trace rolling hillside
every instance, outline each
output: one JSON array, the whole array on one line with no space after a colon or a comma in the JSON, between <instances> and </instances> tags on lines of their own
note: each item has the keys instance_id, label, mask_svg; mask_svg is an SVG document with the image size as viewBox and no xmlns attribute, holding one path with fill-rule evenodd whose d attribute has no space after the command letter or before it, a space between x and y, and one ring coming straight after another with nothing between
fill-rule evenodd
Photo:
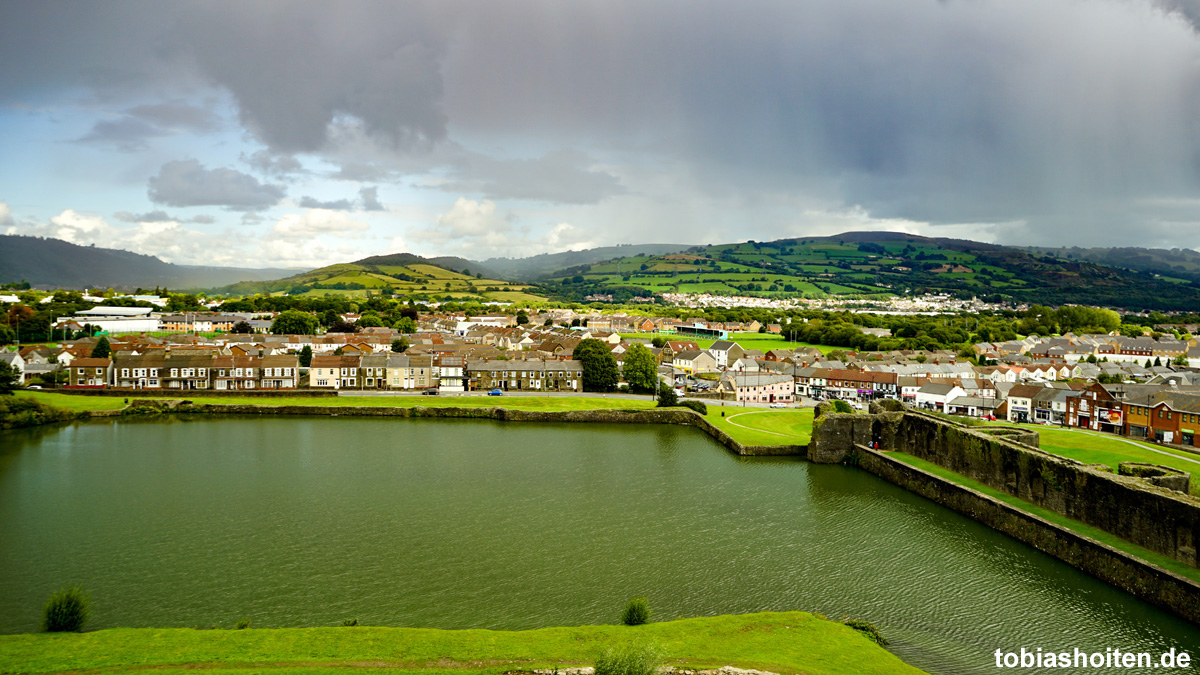
<instances>
[{"instance_id":1,"label":"rolling hillside","mask_svg":"<svg viewBox=\"0 0 1200 675\"><path fill-rule=\"evenodd\" d=\"M929 238L899 233L862 233L697 247L676 254L633 256L561 270L545 283L558 298L578 300L595 293L612 294L615 300L635 295L667 292L733 294L769 297L820 297L832 295L875 296L946 292L960 296L1050 304L1082 304L1144 309L1194 309L1200 302L1200 283L1182 279L1165 279L1148 272L1122 269L1076 259L1031 253L1020 249L963 240Z\"/></svg>"},{"instance_id":2,"label":"rolling hillside","mask_svg":"<svg viewBox=\"0 0 1200 675\"><path fill-rule=\"evenodd\" d=\"M615 258L642 255L651 256L672 254L686 249L690 246L677 244L627 244L623 245L539 255L523 258L491 258L475 264L492 271L501 278L517 280L529 280L552 274L569 267L598 263Z\"/></svg>"},{"instance_id":3,"label":"rolling hillside","mask_svg":"<svg viewBox=\"0 0 1200 675\"><path fill-rule=\"evenodd\" d=\"M0 234L0 283L27 281L34 287L55 288L126 288L163 286L175 290L207 288L248 280L263 281L282 278L296 273L295 269L258 269L188 266L171 264L154 257L121 250L82 246L57 239Z\"/></svg>"},{"instance_id":4,"label":"rolling hillside","mask_svg":"<svg viewBox=\"0 0 1200 675\"><path fill-rule=\"evenodd\" d=\"M424 299L451 297L458 299L469 298L485 301L500 301L539 300L545 297L529 292L531 285L487 278L478 264L459 258L438 258L428 259L408 253L401 253L383 256L374 256L350 263L332 265L274 281L235 284L219 290L237 295L265 292L287 292L291 295L323 296L327 294L361 296L371 292L388 292Z\"/></svg>"}]
</instances>

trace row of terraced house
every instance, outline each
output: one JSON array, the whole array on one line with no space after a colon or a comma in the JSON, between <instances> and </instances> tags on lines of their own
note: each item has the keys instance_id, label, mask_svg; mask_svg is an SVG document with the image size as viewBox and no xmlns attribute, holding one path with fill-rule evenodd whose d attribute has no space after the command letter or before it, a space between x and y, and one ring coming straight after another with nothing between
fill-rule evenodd
<instances>
[{"instance_id":1,"label":"row of terraced house","mask_svg":"<svg viewBox=\"0 0 1200 675\"><path fill-rule=\"evenodd\" d=\"M500 389L506 391L582 391L582 365L579 361L545 360L470 360L454 355L410 355L391 353L314 356L308 369L308 387L315 389L350 390L423 390L433 388L448 392ZM302 369L296 355L244 356L187 353L179 354L157 350L141 354L117 354L110 358L79 358L70 363L67 387L96 389L237 390L294 389L300 386Z\"/></svg>"}]
</instances>

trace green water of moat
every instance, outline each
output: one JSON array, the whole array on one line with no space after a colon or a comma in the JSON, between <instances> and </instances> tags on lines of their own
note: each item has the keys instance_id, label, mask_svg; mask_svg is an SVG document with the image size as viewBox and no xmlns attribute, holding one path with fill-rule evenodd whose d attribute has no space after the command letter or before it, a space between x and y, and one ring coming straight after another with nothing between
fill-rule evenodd
<instances>
[{"instance_id":1,"label":"green water of moat","mask_svg":"<svg viewBox=\"0 0 1200 675\"><path fill-rule=\"evenodd\" d=\"M867 619L879 625L900 657L934 674L994 673L994 649L1162 651L1174 647L1200 657L1200 629L980 525L854 468L810 464L794 458L738 458L695 429L663 426L541 425L485 421L267 417L91 423L0 434L0 633L37 630L41 606L52 592L69 581L90 590L95 608L92 626L231 626L243 616L259 627L337 625L349 617L373 625L512 629L614 622L625 599L644 593L659 619L769 610L804 610Z\"/></svg>"}]
</instances>

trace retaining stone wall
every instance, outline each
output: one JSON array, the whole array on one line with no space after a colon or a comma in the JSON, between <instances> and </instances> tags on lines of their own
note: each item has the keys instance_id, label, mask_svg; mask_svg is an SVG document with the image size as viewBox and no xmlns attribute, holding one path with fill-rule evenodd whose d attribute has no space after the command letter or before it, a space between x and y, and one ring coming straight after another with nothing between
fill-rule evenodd
<instances>
[{"instance_id":1,"label":"retaining stone wall","mask_svg":"<svg viewBox=\"0 0 1200 675\"><path fill-rule=\"evenodd\" d=\"M814 462L833 463L842 461L855 445L866 446L875 441L882 448L902 451L1044 508L1101 529L1143 547L1193 566L1198 564L1196 547L1200 539L1200 500L1155 484L1152 480L1113 474L1107 467L1088 465L1047 453L1027 443L1014 443L1001 436L920 413L836 414L819 407L808 456Z\"/></svg>"},{"instance_id":2,"label":"retaining stone wall","mask_svg":"<svg viewBox=\"0 0 1200 675\"><path fill-rule=\"evenodd\" d=\"M1153 604L1194 622L1200 623L1200 584L1170 572L983 494L952 482L865 447L857 447L858 466L894 484L898 485L989 526Z\"/></svg>"}]
</instances>

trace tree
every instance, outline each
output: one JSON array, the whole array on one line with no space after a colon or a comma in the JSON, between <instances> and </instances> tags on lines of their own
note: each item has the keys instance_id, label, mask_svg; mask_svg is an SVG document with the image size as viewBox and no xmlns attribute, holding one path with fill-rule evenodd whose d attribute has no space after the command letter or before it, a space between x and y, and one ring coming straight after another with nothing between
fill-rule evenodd
<instances>
[{"instance_id":1,"label":"tree","mask_svg":"<svg viewBox=\"0 0 1200 675\"><path fill-rule=\"evenodd\" d=\"M334 350L333 355L340 356L344 355L345 351L345 347L339 346Z\"/></svg>"},{"instance_id":2,"label":"tree","mask_svg":"<svg viewBox=\"0 0 1200 675\"><path fill-rule=\"evenodd\" d=\"M249 334L253 332L253 329L250 323L246 321L237 321L232 327L230 332L236 334Z\"/></svg>"},{"instance_id":3,"label":"tree","mask_svg":"<svg viewBox=\"0 0 1200 675\"><path fill-rule=\"evenodd\" d=\"M394 323L394 329L402 333L411 334L418 332L418 327L414 319L407 316L403 316Z\"/></svg>"},{"instance_id":4,"label":"tree","mask_svg":"<svg viewBox=\"0 0 1200 675\"><path fill-rule=\"evenodd\" d=\"M310 345L305 345L300 351L298 359L300 367L309 367L312 361L313 353Z\"/></svg>"},{"instance_id":5,"label":"tree","mask_svg":"<svg viewBox=\"0 0 1200 675\"><path fill-rule=\"evenodd\" d=\"M551 327L553 324L553 319L549 317L547 318L546 318L543 324L543 327Z\"/></svg>"},{"instance_id":6,"label":"tree","mask_svg":"<svg viewBox=\"0 0 1200 675\"><path fill-rule=\"evenodd\" d=\"M272 334L301 335L311 335L316 333L318 322L317 318L311 314L297 310L288 310L279 314L272 323L271 330Z\"/></svg>"},{"instance_id":7,"label":"tree","mask_svg":"<svg viewBox=\"0 0 1200 675\"><path fill-rule=\"evenodd\" d=\"M654 392L658 378L657 373L657 364L653 353L645 346L641 344L634 344L626 351L623 369L624 378L634 393L647 393Z\"/></svg>"},{"instance_id":8,"label":"tree","mask_svg":"<svg viewBox=\"0 0 1200 675\"><path fill-rule=\"evenodd\" d=\"M357 323L360 328L377 327L381 327L384 325L378 314L364 314Z\"/></svg>"},{"instance_id":9,"label":"tree","mask_svg":"<svg viewBox=\"0 0 1200 675\"><path fill-rule=\"evenodd\" d=\"M0 395L10 395L15 388L19 385L20 379L20 375L17 369L5 362L0 361Z\"/></svg>"},{"instance_id":10,"label":"tree","mask_svg":"<svg viewBox=\"0 0 1200 675\"><path fill-rule=\"evenodd\" d=\"M360 330L358 325L354 323L340 319L328 327L328 332L337 333L356 333Z\"/></svg>"},{"instance_id":11,"label":"tree","mask_svg":"<svg viewBox=\"0 0 1200 675\"><path fill-rule=\"evenodd\" d=\"M658 388L657 403L657 407L671 407L678 404L678 396L676 390L671 386L665 383L660 383Z\"/></svg>"},{"instance_id":12,"label":"tree","mask_svg":"<svg viewBox=\"0 0 1200 675\"><path fill-rule=\"evenodd\" d=\"M1189 361L1187 354L1180 354L1171 361L1172 365L1181 366L1189 366Z\"/></svg>"},{"instance_id":13,"label":"tree","mask_svg":"<svg viewBox=\"0 0 1200 675\"><path fill-rule=\"evenodd\" d=\"M605 343L597 339L590 338L581 341L575 348L573 354L573 359L581 362L583 374L583 387L585 391L602 392L614 391L620 378L616 361Z\"/></svg>"},{"instance_id":14,"label":"tree","mask_svg":"<svg viewBox=\"0 0 1200 675\"><path fill-rule=\"evenodd\" d=\"M91 358L109 358L111 355L111 346L106 335L101 337L93 348L91 354Z\"/></svg>"},{"instance_id":15,"label":"tree","mask_svg":"<svg viewBox=\"0 0 1200 675\"><path fill-rule=\"evenodd\" d=\"M391 351L395 353L402 353L408 349L410 344L406 338L395 338L391 343Z\"/></svg>"},{"instance_id":16,"label":"tree","mask_svg":"<svg viewBox=\"0 0 1200 675\"><path fill-rule=\"evenodd\" d=\"M517 312L516 317L516 321L517 325L524 325L529 323L530 321L529 317L527 313L523 308Z\"/></svg>"},{"instance_id":17,"label":"tree","mask_svg":"<svg viewBox=\"0 0 1200 675\"><path fill-rule=\"evenodd\" d=\"M655 348L662 349L667 345L667 341L665 337L661 336L656 336L652 338L651 343Z\"/></svg>"}]
</instances>

